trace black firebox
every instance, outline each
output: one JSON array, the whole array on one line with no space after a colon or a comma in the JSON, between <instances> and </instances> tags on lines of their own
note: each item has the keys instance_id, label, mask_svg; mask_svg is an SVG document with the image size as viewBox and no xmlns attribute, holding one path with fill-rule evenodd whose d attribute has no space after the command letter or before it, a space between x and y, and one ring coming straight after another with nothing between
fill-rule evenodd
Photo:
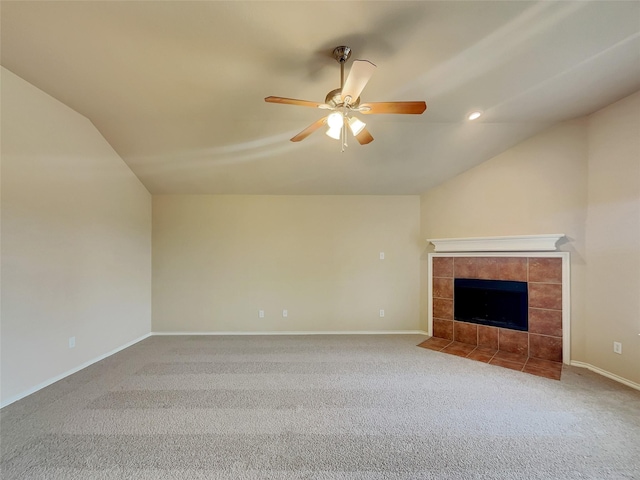
<instances>
[{"instance_id":1,"label":"black firebox","mask_svg":"<svg viewBox=\"0 0 640 480\"><path fill-rule=\"evenodd\" d=\"M454 318L457 320L524 331L528 331L528 297L527 282L495 280L467 279L454 279Z\"/></svg>"}]
</instances>

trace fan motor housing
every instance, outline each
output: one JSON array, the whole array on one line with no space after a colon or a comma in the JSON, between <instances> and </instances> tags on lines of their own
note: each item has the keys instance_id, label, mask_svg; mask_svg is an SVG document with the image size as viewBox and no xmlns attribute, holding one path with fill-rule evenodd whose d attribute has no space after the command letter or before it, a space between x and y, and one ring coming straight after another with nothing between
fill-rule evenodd
<instances>
[{"instance_id":1,"label":"fan motor housing","mask_svg":"<svg viewBox=\"0 0 640 480\"><path fill-rule=\"evenodd\" d=\"M328 93L325 99L325 103L333 108L343 107L344 103L341 95L342 91L341 87L337 89L333 90ZM353 102L351 102L347 105L351 108L357 108L360 103L360 97Z\"/></svg>"}]
</instances>

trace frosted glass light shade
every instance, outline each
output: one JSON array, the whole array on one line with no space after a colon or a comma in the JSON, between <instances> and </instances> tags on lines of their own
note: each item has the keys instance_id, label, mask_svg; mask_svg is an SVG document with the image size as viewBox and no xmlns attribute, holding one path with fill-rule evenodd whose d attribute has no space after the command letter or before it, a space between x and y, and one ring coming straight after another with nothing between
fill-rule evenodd
<instances>
[{"instance_id":1,"label":"frosted glass light shade","mask_svg":"<svg viewBox=\"0 0 640 480\"><path fill-rule=\"evenodd\" d=\"M351 117L348 122L350 128L353 135L356 136L365 128L366 124L355 117Z\"/></svg>"},{"instance_id":2,"label":"frosted glass light shade","mask_svg":"<svg viewBox=\"0 0 640 480\"><path fill-rule=\"evenodd\" d=\"M332 112L327 118L327 123L331 129L341 128L343 124L343 118L341 114L337 112Z\"/></svg>"},{"instance_id":3,"label":"frosted glass light shade","mask_svg":"<svg viewBox=\"0 0 640 480\"><path fill-rule=\"evenodd\" d=\"M339 140L341 137L341 127L331 127L326 131L326 135L334 139Z\"/></svg>"}]
</instances>

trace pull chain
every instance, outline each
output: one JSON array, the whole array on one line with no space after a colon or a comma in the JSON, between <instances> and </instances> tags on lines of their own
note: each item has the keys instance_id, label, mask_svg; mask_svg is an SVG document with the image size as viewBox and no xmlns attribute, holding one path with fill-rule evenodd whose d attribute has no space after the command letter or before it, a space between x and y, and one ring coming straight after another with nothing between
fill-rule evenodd
<instances>
[{"instance_id":1,"label":"pull chain","mask_svg":"<svg viewBox=\"0 0 640 480\"><path fill-rule=\"evenodd\" d=\"M340 151L344 152L346 147L348 147L347 142L347 130L346 126L347 118L347 104L346 100L343 106L343 114L342 135L342 150Z\"/></svg>"}]
</instances>

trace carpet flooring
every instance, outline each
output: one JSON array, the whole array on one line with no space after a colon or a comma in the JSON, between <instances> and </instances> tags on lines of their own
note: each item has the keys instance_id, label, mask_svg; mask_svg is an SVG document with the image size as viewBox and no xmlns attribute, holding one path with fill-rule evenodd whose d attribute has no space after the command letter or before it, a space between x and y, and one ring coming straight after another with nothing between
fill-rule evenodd
<instances>
[{"instance_id":1,"label":"carpet flooring","mask_svg":"<svg viewBox=\"0 0 640 480\"><path fill-rule=\"evenodd\" d=\"M307 336L212 336L152 337L0 410L1 479L353 479L640 479L640 393L581 368L565 367L560 382L418 347L424 335L311 335Z\"/></svg>"}]
</instances>

